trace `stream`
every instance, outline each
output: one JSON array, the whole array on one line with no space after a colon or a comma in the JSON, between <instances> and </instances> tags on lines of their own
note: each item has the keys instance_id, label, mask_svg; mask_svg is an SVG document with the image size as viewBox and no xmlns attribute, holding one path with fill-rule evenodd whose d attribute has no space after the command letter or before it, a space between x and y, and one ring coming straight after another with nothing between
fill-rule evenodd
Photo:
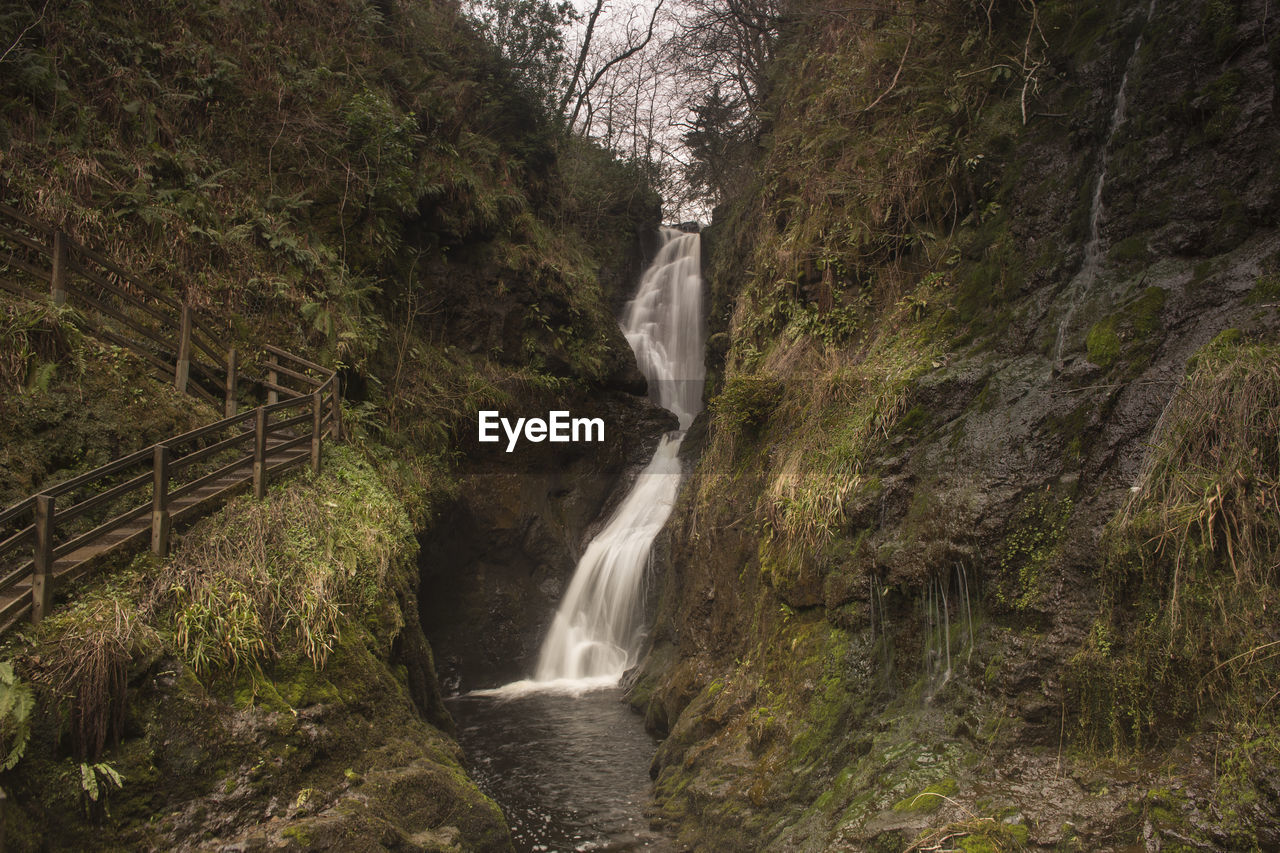
<instances>
[{"instance_id":1,"label":"stream","mask_svg":"<svg viewBox=\"0 0 1280 853\"><path fill-rule=\"evenodd\" d=\"M592 690L581 695L537 690L510 698L469 694L448 700L448 706L458 725L458 739L467 753L469 773L486 793L499 803L506 817L517 853L532 851L582 851L673 850L673 844L650 828L644 810L650 798L649 766L657 742L644 731L642 719L621 702L619 687Z\"/></svg>"}]
</instances>

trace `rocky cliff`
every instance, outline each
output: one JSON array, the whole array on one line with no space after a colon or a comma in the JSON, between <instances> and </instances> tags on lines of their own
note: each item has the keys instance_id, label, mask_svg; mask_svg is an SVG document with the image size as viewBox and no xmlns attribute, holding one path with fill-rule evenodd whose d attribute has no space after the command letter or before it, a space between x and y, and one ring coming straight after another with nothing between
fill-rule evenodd
<instances>
[{"instance_id":1,"label":"rocky cliff","mask_svg":"<svg viewBox=\"0 0 1280 853\"><path fill-rule=\"evenodd\" d=\"M1275 637L1276 431L1280 178L1276 24L1265 2L1065 2L884 4L839 15L803 2L790 13L751 186L717 214L709 278L730 334L722 384L712 394L703 453L670 529L654 640L631 700L666 737L653 763L658 815L693 849L804 849L931 849L944 840L967 849L1250 849L1280 844L1274 661L1264 655Z\"/></svg>"}]
</instances>

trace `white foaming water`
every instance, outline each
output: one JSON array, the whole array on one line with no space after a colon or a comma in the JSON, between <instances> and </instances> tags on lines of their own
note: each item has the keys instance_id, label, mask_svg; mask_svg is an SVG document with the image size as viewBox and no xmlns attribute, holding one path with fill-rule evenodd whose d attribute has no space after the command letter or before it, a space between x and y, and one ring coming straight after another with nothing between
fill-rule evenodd
<instances>
[{"instance_id":1,"label":"white foaming water","mask_svg":"<svg viewBox=\"0 0 1280 853\"><path fill-rule=\"evenodd\" d=\"M660 252L643 276L637 294L628 306L622 326L655 401L679 417L680 431L663 436L655 454L600 533L592 540L579 562L541 651L534 678L476 694L512 698L539 690L572 694L616 685L622 674L634 664L643 638L643 582L653 543L672 511L681 480L681 466L678 453L686 430L700 409L705 378L700 236L664 227Z\"/></svg>"},{"instance_id":2,"label":"white foaming water","mask_svg":"<svg viewBox=\"0 0 1280 853\"><path fill-rule=\"evenodd\" d=\"M1085 246L1083 262L1080 269L1070 282L1068 289L1069 308L1059 324L1056 337L1054 360L1055 366L1061 367L1063 349L1067 333L1078 306L1088 294L1097 275L1101 261L1101 238L1100 229L1104 211L1103 194L1107 173L1107 156L1117 131L1126 118L1127 106L1127 86L1130 74L1141 50L1144 35L1140 30L1135 40L1130 57L1124 69L1116 96L1108 129L1100 155L1099 172L1091 201L1090 216L1090 236ZM1151 0L1147 10L1146 23L1150 23L1154 14L1155 0Z\"/></svg>"},{"instance_id":3,"label":"white foaming water","mask_svg":"<svg viewBox=\"0 0 1280 853\"><path fill-rule=\"evenodd\" d=\"M643 276L636 296L628 305L622 329L636 356L639 368L649 382L650 397L678 416L681 430L686 430L700 409L705 376L702 292L700 269L700 234L664 228L662 248Z\"/></svg>"}]
</instances>

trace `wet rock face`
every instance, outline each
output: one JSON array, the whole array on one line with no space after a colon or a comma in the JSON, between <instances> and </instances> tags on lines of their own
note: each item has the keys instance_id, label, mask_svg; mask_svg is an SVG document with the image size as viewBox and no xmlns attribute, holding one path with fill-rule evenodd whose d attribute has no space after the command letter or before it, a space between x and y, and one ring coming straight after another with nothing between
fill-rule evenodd
<instances>
[{"instance_id":1,"label":"wet rock face","mask_svg":"<svg viewBox=\"0 0 1280 853\"><path fill-rule=\"evenodd\" d=\"M915 382L905 408L919 407L920 421L885 435L861 461L875 493L851 499L835 554L778 583L761 572L756 503L766 486L740 458L734 470L700 468L670 526L670 569L664 578L652 651L636 680L632 698L655 730L670 735L654 760L658 810L689 845L747 849L764 836L775 849L904 849L926 829L960 821L996 801L1029 836L998 841L1101 849L1131 842L1152 850L1178 841L1183 825L1161 836L1160 810L1183 814L1200 839L1224 830L1203 805L1214 798L1213 749L1200 744L1165 752L1133 771L1111 768L1100 777L1069 765L1075 713L1061 676L1098 615L1100 544L1103 528L1128 496L1155 427L1195 353L1227 328L1273 340L1280 332L1280 312L1249 297L1263 274L1280 268L1279 39L1262 35L1263 2L1211 4L1158 0L1149 25L1145 0L1100 15L1094 47L1056 56L1055 85L992 177L1004 209L995 241L964 247L955 288L974 264L989 264L1010 282L1007 294L971 293L982 308L958 319L972 334L946 335L946 352ZM945 680L935 671L940 620L928 621L930 584L947 577L954 597L959 564L983 613ZM1099 230L1100 267L1088 286L1072 286L1085 256L1091 201L1102 158L1108 165ZM1142 29L1146 35L1129 74L1127 113L1104 153L1116 91ZM915 810L909 799L941 780L957 788L928 809ZM1246 819L1266 839L1277 822L1275 802ZM707 502L689 497L708 483L722 483Z\"/></svg>"},{"instance_id":2,"label":"wet rock face","mask_svg":"<svg viewBox=\"0 0 1280 853\"><path fill-rule=\"evenodd\" d=\"M504 445L470 445L457 498L442 512L432 528L421 533L422 617L446 691L496 685L530 675L543 637L589 536L606 517L611 501L621 496L626 475L636 473L649 460L662 434L676 427L675 417L639 396L616 392L569 408L574 417L600 417L606 424L603 444L522 444L508 454Z\"/></svg>"}]
</instances>

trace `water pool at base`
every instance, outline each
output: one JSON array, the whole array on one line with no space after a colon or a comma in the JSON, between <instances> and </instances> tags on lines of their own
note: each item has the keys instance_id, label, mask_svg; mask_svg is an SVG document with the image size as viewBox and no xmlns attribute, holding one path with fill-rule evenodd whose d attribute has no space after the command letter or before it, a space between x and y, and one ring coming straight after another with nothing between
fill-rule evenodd
<instances>
[{"instance_id":1,"label":"water pool at base","mask_svg":"<svg viewBox=\"0 0 1280 853\"><path fill-rule=\"evenodd\" d=\"M469 772L484 791L500 804L510 827L516 851L674 851L671 840L651 829L645 811L650 799L651 782L647 772L657 743L644 729L642 719L622 703L619 688L605 688L578 695L534 691L514 698L467 695L446 700L458 727L458 738L466 752Z\"/></svg>"}]
</instances>

